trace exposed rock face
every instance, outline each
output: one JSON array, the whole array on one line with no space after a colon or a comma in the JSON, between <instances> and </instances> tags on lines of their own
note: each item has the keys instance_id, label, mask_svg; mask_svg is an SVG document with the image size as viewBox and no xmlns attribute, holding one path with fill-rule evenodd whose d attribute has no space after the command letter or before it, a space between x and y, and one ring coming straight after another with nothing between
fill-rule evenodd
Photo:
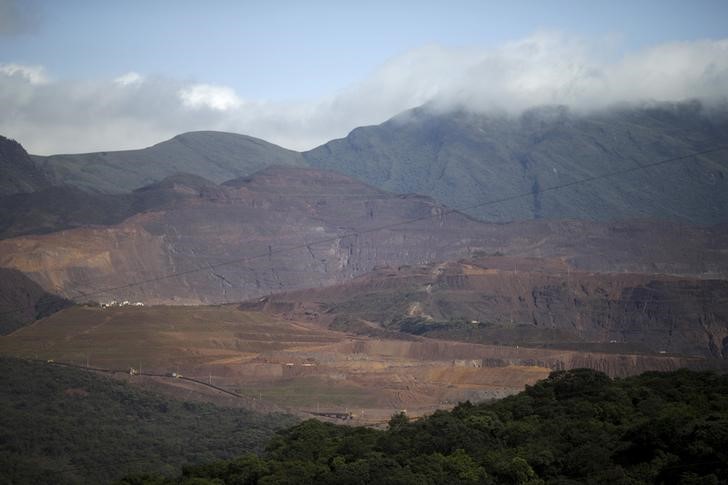
<instances>
[{"instance_id":1,"label":"exposed rock face","mask_svg":"<svg viewBox=\"0 0 728 485\"><path fill-rule=\"evenodd\" d=\"M180 172L197 175L218 183L234 178L250 174L270 165L285 165L298 166L304 163L300 154L252 137L229 133L202 131L182 134L146 149L82 154L54 155L46 157L34 156L35 162L45 170L56 184L67 184L109 193L127 192L153 183Z\"/></svg>"},{"instance_id":2,"label":"exposed rock face","mask_svg":"<svg viewBox=\"0 0 728 485\"><path fill-rule=\"evenodd\" d=\"M722 307L697 311L703 291L723 295L724 287L707 279L724 279L728 269L728 234L725 227L698 227L646 222L610 224L544 221L489 225L448 210L426 197L389 194L333 172L274 166L249 177L218 185L195 176L178 175L133 193L137 214L114 226L80 228L39 236L25 236L0 241L0 266L23 271L47 291L80 301L126 300L153 303L217 303L243 300L282 291L340 284L383 265L421 264L494 253L512 257L551 258L548 262L493 257L488 260L497 269L438 266L439 274L402 274L414 282L422 277L443 300L412 300L423 307L404 309L414 316L424 312L442 318L460 317L501 323L506 319L540 328L552 328L577 341L602 341L631 335L629 324L647 326L640 335L648 335L650 325L679 325L688 314L704 315L703 325L713 337L716 356L722 352ZM664 299L687 296L695 303L667 307L631 305L630 295L649 290ZM650 348L703 353L706 331L691 330L689 347L650 337ZM589 275L586 271L644 273L649 275ZM624 312L643 315L643 320L620 319ZM650 276L653 272L683 275L679 278ZM382 302L375 302L381 311L395 310Z\"/></svg>"},{"instance_id":3,"label":"exposed rock face","mask_svg":"<svg viewBox=\"0 0 728 485\"><path fill-rule=\"evenodd\" d=\"M464 111L444 112L424 107L406 112L380 125L354 129L346 138L332 141L304 154L307 162L314 167L341 171L385 190L426 194L452 207L470 207L476 204L522 194L526 196L508 202L471 208L467 213L487 221L507 221L529 219L562 219L607 220L653 218L704 224L728 222L728 149L640 171L639 166L728 144L728 106L711 111L697 103L679 103L640 108L613 109L585 115L574 114L562 107L547 107L530 110L517 117L475 114ZM547 188L602 175L606 173L637 168L629 173L556 191L540 192Z\"/></svg>"},{"instance_id":4,"label":"exposed rock face","mask_svg":"<svg viewBox=\"0 0 728 485\"><path fill-rule=\"evenodd\" d=\"M38 169L22 146L16 141L0 136L0 196L21 193L31 192L49 186L50 183L40 169Z\"/></svg>"},{"instance_id":5,"label":"exposed rock face","mask_svg":"<svg viewBox=\"0 0 728 485\"><path fill-rule=\"evenodd\" d=\"M315 318L339 328L374 334L382 330L397 331L435 337L513 345L552 346L582 350L631 351L654 353L664 352L728 359L728 281L661 275L626 273L594 273L575 270L563 262L533 259L498 257L420 266L381 269L340 286L276 295L258 304L260 308L301 318Z\"/></svg>"},{"instance_id":6,"label":"exposed rock face","mask_svg":"<svg viewBox=\"0 0 728 485\"><path fill-rule=\"evenodd\" d=\"M179 277L154 281L139 287L121 288L98 296L98 300L117 299L188 303L233 301L284 289L325 285L340 282L380 264L441 259L467 252L467 232L476 233L481 225L459 214L437 217L444 209L429 199L420 197L403 197L382 192L338 174L304 169L271 168L248 179L233 181L223 186L174 179L142 191L149 200L168 198L171 189L176 195L166 209L141 213L116 226L75 229L43 236L18 237L0 242L0 265L20 269L47 288L59 288L62 294L79 299L102 288L122 286L135 281L153 279L171 273L185 273ZM425 218L421 222L371 233L359 233L374 227L394 224L417 217Z\"/></svg>"},{"instance_id":7,"label":"exposed rock face","mask_svg":"<svg viewBox=\"0 0 728 485\"><path fill-rule=\"evenodd\" d=\"M411 358L423 360L452 360L454 367L481 367L488 368L514 366L542 367L554 370L566 370L580 368L589 368L601 371L613 377L620 377L639 374L646 371L673 371L683 367L699 370L728 370L728 365L723 361L693 357L669 355L643 355L614 352L602 352L532 348L518 346L488 345L454 342L430 339L401 342L373 339L366 342L358 342L345 350L355 354L371 354L376 353L401 358Z\"/></svg>"}]
</instances>

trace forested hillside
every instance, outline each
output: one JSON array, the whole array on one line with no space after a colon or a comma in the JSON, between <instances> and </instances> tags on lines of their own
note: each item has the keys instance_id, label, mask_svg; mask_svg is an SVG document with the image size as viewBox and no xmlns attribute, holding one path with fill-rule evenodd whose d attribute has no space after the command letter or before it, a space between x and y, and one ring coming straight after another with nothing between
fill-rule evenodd
<instances>
[{"instance_id":1,"label":"forested hillside","mask_svg":"<svg viewBox=\"0 0 728 485\"><path fill-rule=\"evenodd\" d=\"M259 450L277 428L294 424L293 418L280 415L264 415L241 409L222 408L209 404L178 401L135 389L121 382L80 370L2 357L0 361L0 483L35 484L107 483L129 473L150 472L175 474L183 463L202 463L217 459L231 458L242 453Z\"/></svg>"},{"instance_id":2,"label":"forested hillside","mask_svg":"<svg viewBox=\"0 0 728 485\"><path fill-rule=\"evenodd\" d=\"M405 414L393 416L386 431L333 425L310 420L278 433L262 456L246 455L234 460L187 467L179 478L168 481L158 476L131 476L121 483L130 484L216 483L239 484L550 484L602 483L623 484L659 483L708 484L726 483L728 472L728 376L682 370L671 373L647 373L640 376L614 381L599 372L583 369L566 372L559 371L521 393L496 402L479 404L462 403L451 412L440 411L422 420L410 422Z\"/></svg>"}]
</instances>

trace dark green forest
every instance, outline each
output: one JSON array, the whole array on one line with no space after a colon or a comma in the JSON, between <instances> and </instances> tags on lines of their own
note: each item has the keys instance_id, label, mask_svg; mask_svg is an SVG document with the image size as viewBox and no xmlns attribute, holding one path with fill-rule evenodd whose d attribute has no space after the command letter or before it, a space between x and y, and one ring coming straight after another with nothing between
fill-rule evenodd
<instances>
[{"instance_id":1,"label":"dark green forest","mask_svg":"<svg viewBox=\"0 0 728 485\"><path fill-rule=\"evenodd\" d=\"M418 484L630 484L653 483L676 484L709 484L728 483L728 376L682 370L670 373L649 372L637 377L614 380L599 372L584 369L558 372L518 394L495 402L479 404L463 403L450 412L440 411L426 418L411 422L404 414L393 416L386 431L336 425L309 420L277 433L262 455L248 454L232 460L186 466L180 476L174 479L151 475L132 475L120 482L125 485L218 484Z\"/></svg>"},{"instance_id":2,"label":"dark green forest","mask_svg":"<svg viewBox=\"0 0 728 485\"><path fill-rule=\"evenodd\" d=\"M236 457L247 452L258 452L273 435L275 430L296 423L291 416L257 414L247 410L218 407L210 404L177 401L137 389L117 380L80 370L8 358L0 358L0 484L23 484L108 483L126 475L138 473L157 473L172 476L178 474L183 464L208 462Z\"/></svg>"}]
</instances>

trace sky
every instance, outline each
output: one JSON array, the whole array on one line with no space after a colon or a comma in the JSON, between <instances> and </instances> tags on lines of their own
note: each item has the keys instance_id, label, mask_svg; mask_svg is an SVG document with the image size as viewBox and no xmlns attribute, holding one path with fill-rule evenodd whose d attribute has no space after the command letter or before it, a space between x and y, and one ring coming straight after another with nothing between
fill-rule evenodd
<instances>
[{"instance_id":1,"label":"sky","mask_svg":"<svg viewBox=\"0 0 728 485\"><path fill-rule=\"evenodd\" d=\"M456 1L250 1L90 1L0 0L0 134L19 140L31 153L48 154L145 147L186 131L209 129L249 134L300 151L344 135L357 126L380 123L402 111L427 103L447 109L456 105L477 111L516 112L541 104L566 104L576 111L599 109L621 102L670 101L698 98L711 102L728 96L728 6L727 1Z\"/></svg>"}]
</instances>

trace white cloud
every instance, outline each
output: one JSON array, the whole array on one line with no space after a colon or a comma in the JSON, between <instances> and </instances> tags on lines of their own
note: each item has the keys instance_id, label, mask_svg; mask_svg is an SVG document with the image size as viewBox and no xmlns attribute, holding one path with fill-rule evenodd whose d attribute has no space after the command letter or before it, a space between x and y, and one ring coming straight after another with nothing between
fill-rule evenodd
<instances>
[{"instance_id":1,"label":"white cloud","mask_svg":"<svg viewBox=\"0 0 728 485\"><path fill-rule=\"evenodd\" d=\"M242 102L233 89L228 87L205 84L197 84L179 90L178 94L184 106L194 109L207 108L222 111L226 111L240 107Z\"/></svg>"},{"instance_id":2,"label":"white cloud","mask_svg":"<svg viewBox=\"0 0 728 485\"><path fill-rule=\"evenodd\" d=\"M28 81L29 83L34 85L47 83L48 81L44 67L35 65L33 66L11 63L6 64L0 64L0 75L8 77L19 77Z\"/></svg>"},{"instance_id":3,"label":"white cloud","mask_svg":"<svg viewBox=\"0 0 728 485\"><path fill-rule=\"evenodd\" d=\"M122 86L126 86L137 85L143 82L144 78L138 73L133 71L124 74L114 79L115 83Z\"/></svg>"},{"instance_id":4,"label":"white cloud","mask_svg":"<svg viewBox=\"0 0 728 485\"><path fill-rule=\"evenodd\" d=\"M668 101L699 98L708 102L728 97L728 39L664 44L623 55L598 43L552 33L541 33L494 48L455 48L432 45L409 51L386 62L361 82L321 99L284 102L243 99L232 87L188 82L129 73L113 80L73 82L49 80L41 67L15 64L0 64L0 133L17 139L33 153L52 153L118 149L147 146L185 131L206 129L245 133L294 149L306 149L348 133L353 127L381 122L409 108L429 102L443 108L458 106L480 111L497 110L515 113L538 104L567 104L575 111L596 109L623 102Z\"/></svg>"}]
</instances>

